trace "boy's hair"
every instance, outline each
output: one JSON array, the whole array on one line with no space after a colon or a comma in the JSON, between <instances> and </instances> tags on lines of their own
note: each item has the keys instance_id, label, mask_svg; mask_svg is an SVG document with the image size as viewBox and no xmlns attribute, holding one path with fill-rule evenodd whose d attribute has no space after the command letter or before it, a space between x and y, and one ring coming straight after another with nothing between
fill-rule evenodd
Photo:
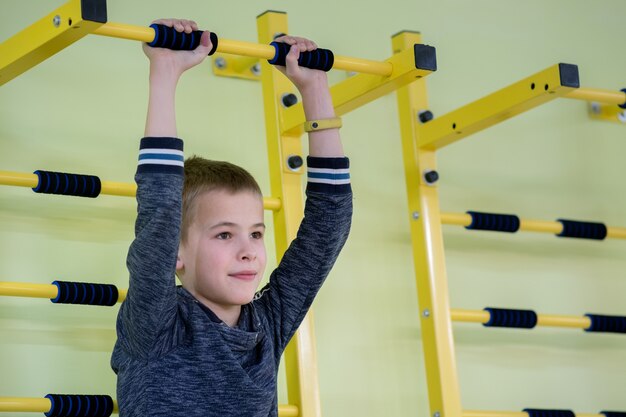
<instances>
[{"instance_id":1,"label":"boy's hair","mask_svg":"<svg viewBox=\"0 0 626 417\"><path fill-rule=\"evenodd\" d=\"M247 191L255 193L262 197L262 193L258 184L252 175L244 169L228 162L208 160L194 155L186 160L184 166L184 184L182 198L182 220L181 241L185 243L187 236L187 231L195 216L196 202L197 197L202 193L217 190L221 190L233 193Z\"/></svg>"}]
</instances>

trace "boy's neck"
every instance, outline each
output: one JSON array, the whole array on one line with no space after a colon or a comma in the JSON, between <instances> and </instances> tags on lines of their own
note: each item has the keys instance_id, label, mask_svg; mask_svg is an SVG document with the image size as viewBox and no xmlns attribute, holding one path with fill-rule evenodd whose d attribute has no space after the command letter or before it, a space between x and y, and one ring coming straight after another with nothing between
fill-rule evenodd
<instances>
[{"instance_id":1,"label":"boy's neck","mask_svg":"<svg viewBox=\"0 0 626 417\"><path fill-rule=\"evenodd\" d=\"M235 327L238 323L241 312L241 305L228 306L226 307L212 302L202 297L192 293L196 300L201 303L217 316L221 320L230 327Z\"/></svg>"}]
</instances>

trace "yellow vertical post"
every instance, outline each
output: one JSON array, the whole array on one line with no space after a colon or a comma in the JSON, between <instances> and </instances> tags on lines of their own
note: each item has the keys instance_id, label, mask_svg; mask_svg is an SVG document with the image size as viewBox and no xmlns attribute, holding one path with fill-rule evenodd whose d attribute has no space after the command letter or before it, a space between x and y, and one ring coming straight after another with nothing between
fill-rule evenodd
<instances>
[{"instance_id":1,"label":"yellow vertical post","mask_svg":"<svg viewBox=\"0 0 626 417\"><path fill-rule=\"evenodd\" d=\"M429 172L436 172L435 150L419 149L420 134L418 113L427 109L427 101L425 79L420 79L398 90L397 95L401 129L403 156L409 207L409 217L415 269L429 398L430 417L461 417L461 408L451 323L438 193L435 178L429 177L432 182L427 181L425 174ZM422 41L420 34L413 32L402 32L392 37L392 44L395 54Z\"/></svg>"},{"instance_id":2,"label":"yellow vertical post","mask_svg":"<svg viewBox=\"0 0 626 417\"><path fill-rule=\"evenodd\" d=\"M280 72L272 68L265 60L261 60L261 76L266 124L266 131L271 185L272 195L282 201L281 209L274 212L274 220L276 253L278 258L282 257L290 242L295 237L303 215L302 167L296 171L289 169L286 160L291 155L302 156L301 138L298 133L289 135L283 134L283 107L281 97L286 93L292 92L294 87ZM288 403L298 406L300 417L317 417L321 415L319 401L319 388L312 311L310 311L287 348L284 355L287 374ZM288 33L286 13L268 11L257 17L259 43L269 44L277 33Z\"/></svg>"}]
</instances>

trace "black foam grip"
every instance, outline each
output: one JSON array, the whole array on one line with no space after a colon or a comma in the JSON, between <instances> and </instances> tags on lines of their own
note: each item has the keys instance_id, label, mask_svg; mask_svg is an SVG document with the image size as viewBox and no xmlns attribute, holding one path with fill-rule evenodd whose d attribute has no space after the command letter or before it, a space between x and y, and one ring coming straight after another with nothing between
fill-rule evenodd
<instances>
[{"instance_id":1,"label":"black foam grip","mask_svg":"<svg viewBox=\"0 0 626 417\"><path fill-rule=\"evenodd\" d=\"M605 417L626 417L626 412L614 411L602 411L599 413L605 415Z\"/></svg>"},{"instance_id":2,"label":"black foam grip","mask_svg":"<svg viewBox=\"0 0 626 417\"><path fill-rule=\"evenodd\" d=\"M585 316L591 318L591 324L589 328L585 329L585 331L590 332L623 333L626 333L626 317L622 316L613 316L590 314L586 314Z\"/></svg>"},{"instance_id":3,"label":"black foam grip","mask_svg":"<svg viewBox=\"0 0 626 417\"><path fill-rule=\"evenodd\" d=\"M204 31L192 31L191 33L179 32L175 29L171 27L159 24L153 24L149 26L155 30L155 37L153 41L147 44L150 46L170 49L175 50L193 50L199 46L201 37ZM217 49L218 45L218 37L214 32L210 32L210 39L212 44L212 48L208 55L213 55Z\"/></svg>"},{"instance_id":4,"label":"black foam grip","mask_svg":"<svg viewBox=\"0 0 626 417\"><path fill-rule=\"evenodd\" d=\"M334 56L333 52L327 49L318 48L317 50L311 51L301 52L298 61L299 66L325 71L329 71L332 67L334 63ZM275 49L275 56L271 59L267 61L271 64L276 65L285 66L286 62L286 58L291 46L285 43L279 42L272 42L271 44Z\"/></svg>"},{"instance_id":5,"label":"black foam grip","mask_svg":"<svg viewBox=\"0 0 626 417\"><path fill-rule=\"evenodd\" d=\"M604 240L607 235L607 227L603 223L585 222L562 219L557 219L557 221L562 223L563 227L562 233L555 235L559 237L566 237L599 240Z\"/></svg>"},{"instance_id":6,"label":"black foam grip","mask_svg":"<svg viewBox=\"0 0 626 417\"><path fill-rule=\"evenodd\" d=\"M49 394L44 397L51 401L51 407L49 411L44 414L48 417L109 417L113 412L114 406L113 399L107 395L78 395L56 394Z\"/></svg>"},{"instance_id":7,"label":"black foam grip","mask_svg":"<svg viewBox=\"0 0 626 417\"><path fill-rule=\"evenodd\" d=\"M38 193L69 195L94 198L100 194L101 188L101 180L96 176L38 170L34 172L38 178L38 185L31 189Z\"/></svg>"},{"instance_id":8,"label":"black foam grip","mask_svg":"<svg viewBox=\"0 0 626 417\"><path fill-rule=\"evenodd\" d=\"M490 307L483 309L491 314L488 322L482 324L486 327L497 327L520 328L525 328L529 329L535 327L537 323L537 314L531 310L519 310L511 309L489 308Z\"/></svg>"},{"instance_id":9,"label":"black foam grip","mask_svg":"<svg viewBox=\"0 0 626 417\"><path fill-rule=\"evenodd\" d=\"M571 410L543 409L537 409L527 408L522 411L528 413L529 417L575 417L575 413Z\"/></svg>"},{"instance_id":10,"label":"black foam grip","mask_svg":"<svg viewBox=\"0 0 626 417\"><path fill-rule=\"evenodd\" d=\"M485 230L505 232L513 233L518 231L520 226L520 218L514 215L486 213L482 212L468 211L467 213L472 217L472 221L470 225L466 226L466 229L473 230Z\"/></svg>"},{"instance_id":11,"label":"black foam grip","mask_svg":"<svg viewBox=\"0 0 626 417\"><path fill-rule=\"evenodd\" d=\"M51 284L57 286L58 290L57 298L51 299L53 303L76 304L91 305L112 306L116 304L119 294L117 287L109 284L100 284L62 281L53 281Z\"/></svg>"}]
</instances>

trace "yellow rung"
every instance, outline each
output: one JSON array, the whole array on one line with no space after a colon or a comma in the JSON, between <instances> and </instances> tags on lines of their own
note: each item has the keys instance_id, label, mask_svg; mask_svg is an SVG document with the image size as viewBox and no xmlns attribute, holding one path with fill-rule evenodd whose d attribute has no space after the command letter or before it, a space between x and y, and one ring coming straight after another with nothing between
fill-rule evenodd
<instances>
[{"instance_id":1,"label":"yellow rung","mask_svg":"<svg viewBox=\"0 0 626 417\"><path fill-rule=\"evenodd\" d=\"M588 329L591 325L591 319L587 317L574 316L537 314L537 326L575 328ZM475 310L453 309L451 311L451 321L464 322L487 323L490 318L490 313L483 310Z\"/></svg>"},{"instance_id":2,"label":"yellow rung","mask_svg":"<svg viewBox=\"0 0 626 417\"><path fill-rule=\"evenodd\" d=\"M36 174L32 174L4 171L0 171L0 185L19 186L24 187L35 188L38 183L38 178ZM110 195L133 197L136 195L136 185L131 183L126 183L107 181L101 181L101 194ZM269 210L276 211L280 210L282 205L280 199L269 197L263 197L264 209Z\"/></svg>"},{"instance_id":3,"label":"yellow rung","mask_svg":"<svg viewBox=\"0 0 626 417\"><path fill-rule=\"evenodd\" d=\"M391 63L336 55L335 54L334 59L333 69L387 76L392 73L393 69ZM217 52L266 59L272 59L275 54L275 49L270 45L235 40L231 40L219 38ZM93 33L99 35L140 41L145 42L153 42L155 35L155 30L149 27L146 27L115 23L106 23L96 29Z\"/></svg>"},{"instance_id":4,"label":"yellow rung","mask_svg":"<svg viewBox=\"0 0 626 417\"><path fill-rule=\"evenodd\" d=\"M49 412L52 406L51 401L47 398L12 397L0 397L0 412L40 412L45 413ZM113 413L118 413L117 401L113 401L114 405Z\"/></svg>"},{"instance_id":5,"label":"yellow rung","mask_svg":"<svg viewBox=\"0 0 626 417\"><path fill-rule=\"evenodd\" d=\"M16 282L0 282L0 296L14 296L21 297L40 298L53 299L57 297L58 293L58 289L57 285L47 284L20 283ZM118 302L122 302L126 297L127 293L127 289L118 289Z\"/></svg>"},{"instance_id":6,"label":"yellow rung","mask_svg":"<svg viewBox=\"0 0 626 417\"><path fill-rule=\"evenodd\" d=\"M563 230L563 226L561 222L520 219L520 226L519 230L545 233L556 234L560 234ZM441 220L443 224L452 225L456 225L466 227L470 225L472 221L471 215L464 213L441 213ZM607 238L626 239L626 228L620 227L607 227Z\"/></svg>"},{"instance_id":7,"label":"yellow rung","mask_svg":"<svg viewBox=\"0 0 626 417\"><path fill-rule=\"evenodd\" d=\"M51 401L47 398L14 397L0 397L0 412L38 412L45 413L49 412L52 406ZM298 408L293 405L286 404L284 405L278 405L279 417L297 417L299 414ZM114 399L114 406L113 413L119 413L117 402Z\"/></svg>"},{"instance_id":8,"label":"yellow rung","mask_svg":"<svg viewBox=\"0 0 626 417\"><path fill-rule=\"evenodd\" d=\"M563 97L574 99L598 102L606 104L611 104L622 105L626 103L626 93L619 91L585 88L576 89Z\"/></svg>"}]
</instances>

